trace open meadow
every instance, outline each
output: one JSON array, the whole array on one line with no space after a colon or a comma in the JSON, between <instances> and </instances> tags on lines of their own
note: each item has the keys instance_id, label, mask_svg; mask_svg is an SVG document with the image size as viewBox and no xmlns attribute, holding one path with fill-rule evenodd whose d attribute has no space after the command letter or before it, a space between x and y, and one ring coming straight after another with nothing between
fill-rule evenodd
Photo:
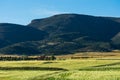
<instances>
[{"instance_id":1,"label":"open meadow","mask_svg":"<svg viewBox=\"0 0 120 80\"><path fill-rule=\"evenodd\" d=\"M30 61L1 61L0 64L0 80L120 80L120 63L119 56L116 56L117 58L116 57L115 59L115 55L112 59L111 55L107 58L106 56L102 58L96 58L74 59L65 59L57 60L51 61L53 60L43 61L36 61L38 60ZM57 57L60 58L61 56ZM66 58L66 56L64 57Z\"/></svg>"}]
</instances>

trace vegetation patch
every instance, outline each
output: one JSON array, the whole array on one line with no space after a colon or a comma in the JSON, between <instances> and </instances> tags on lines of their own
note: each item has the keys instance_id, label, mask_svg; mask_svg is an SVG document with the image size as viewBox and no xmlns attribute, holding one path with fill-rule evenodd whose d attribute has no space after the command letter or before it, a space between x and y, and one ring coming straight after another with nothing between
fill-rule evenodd
<instances>
[{"instance_id":1,"label":"vegetation patch","mask_svg":"<svg viewBox=\"0 0 120 80\"><path fill-rule=\"evenodd\" d=\"M58 62L53 62L49 61L47 62L43 62L43 64L47 64L56 63Z\"/></svg>"}]
</instances>

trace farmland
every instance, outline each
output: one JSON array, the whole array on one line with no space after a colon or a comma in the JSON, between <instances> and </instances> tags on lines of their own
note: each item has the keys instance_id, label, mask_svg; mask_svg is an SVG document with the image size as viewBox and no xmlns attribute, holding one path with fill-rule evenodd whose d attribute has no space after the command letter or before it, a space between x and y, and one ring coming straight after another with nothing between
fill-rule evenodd
<instances>
[{"instance_id":1,"label":"farmland","mask_svg":"<svg viewBox=\"0 0 120 80\"><path fill-rule=\"evenodd\" d=\"M74 55L57 56L58 59L56 60L49 60L45 61L41 60L21 61L1 61L0 64L0 80L120 80L120 62L119 57L120 59L119 53L115 53L114 55L111 55L111 53L109 53L106 55L100 55L103 57L99 57L101 56L97 54L94 54L94 55L90 53L88 54L87 55L88 56L92 55L94 58L95 55L95 58L75 59L70 59L71 56L74 57L79 55L79 56L83 54L74 54ZM62 58L64 59L59 59ZM97 59L96 57L97 55Z\"/></svg>"}]
</instances>

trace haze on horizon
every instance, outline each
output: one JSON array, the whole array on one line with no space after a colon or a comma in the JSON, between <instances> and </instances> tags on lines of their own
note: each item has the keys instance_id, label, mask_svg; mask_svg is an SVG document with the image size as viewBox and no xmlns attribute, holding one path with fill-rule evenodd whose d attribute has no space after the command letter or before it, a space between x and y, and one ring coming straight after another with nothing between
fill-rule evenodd
<instances>
[{"instance_id":1,"label":"haze on horizon","mask_svg":"<svg viewBox=\"0 0 120 80\"><path fill-rule=\"evenodd\" d=\"M84 14L98 16L107 16L116 17L120 17L120 9L119 11L120 5L120 0L13 0L15 1L9 0L1 0L0 3L0 12L1 10L0 17L0 23L13 23L26 25L27 24L33 19L43 18L51 16L57 14L69 13Z\"/></svg>"}]
</instances>

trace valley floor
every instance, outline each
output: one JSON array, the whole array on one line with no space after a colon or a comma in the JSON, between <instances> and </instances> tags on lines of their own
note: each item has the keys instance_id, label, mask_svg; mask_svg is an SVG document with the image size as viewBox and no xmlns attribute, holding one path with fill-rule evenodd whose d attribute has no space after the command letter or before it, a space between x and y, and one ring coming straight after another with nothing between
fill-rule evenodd
<instances>
[{"instance_id":1,"label":"valley floor","mask_svg":"<svg viewBox=\"0 0 120 80\"><path fill-rule=\"evenodd\" d=\"M46 61L1 61L0 64L0 80L120 80L120 60L105 60L87 59L70 60L72 59L68 60L64 60Z\"/></svg>"}]
</instances>

